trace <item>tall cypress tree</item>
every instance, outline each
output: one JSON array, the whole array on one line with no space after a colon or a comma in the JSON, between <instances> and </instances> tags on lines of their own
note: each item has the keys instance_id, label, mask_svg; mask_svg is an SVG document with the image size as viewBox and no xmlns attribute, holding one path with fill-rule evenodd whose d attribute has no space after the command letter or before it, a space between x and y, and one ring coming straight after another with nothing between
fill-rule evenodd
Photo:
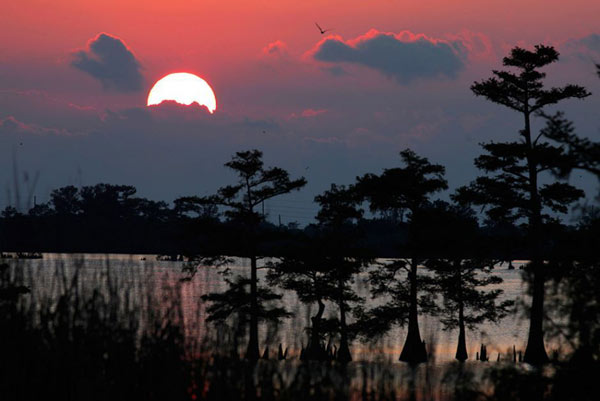
<instances>
[{"instance_id":1,"label":"tall cypress tree","mask_svg":"<svg viewBox=\"0 0 600 401\"><path fill-rule=\"evenodd\" d=\"M419 310L433 310L435 306L430 296L423 294L420 298L419 293L427 287L427 280L418 276L418 268L427 257L427 240L424 236L423 227L419 222L425 209L430 205L429 196L447 188L447 183L444 178L445 168L440 165L430 163L427 159L419 156L409 149L400 152L404 166L385 170L380 176L369 174L358 178L357 187L362 195L368 202L372 211L407 217L408 238L405 244L399 244L402 259L383 265L370 275L374 296L390 296L390 301L384 305L375 308L369 313L372 317L369 330L374 330L378 327L385 331L393 322L402 326L408 322L408 330L406 340L400 356L401 361L415 364L427 361L427 353L421 338L418 322Z\"/></svg>"},{"instance_id":2,"label":"tall cypress tree","mask_svg":"<svg viewBox=\"0 0 600 401\"><path fill-rule=\"evenodd\" d=\"M196 199L199 204L215 205L225 209L225 215L238 226L242 233L242 248L238 255L250 259L249 298L249 340L246 354L246 358L251 361L259 360L258 322L262 312L258 291L257 262L259 258L258 228L265 216L255 209L266 200L298 190L307 184L303 177L294 180L290 179L288 172L278 167L265 168L262 158L262 152L257 150L237 152L225 166L234 171L238 177L237 183L220 188L215 195Z\"/></svg>"},{"instance_id":3,"label":"tall cypress tree","mask_svg":"<svg viewBox=\"0 0 600 401\"><path fill-rule=\"evenodd\" d=\"M532 364L541 364L548 360L544 345L544 332L543 327L545 283L543 225L552 218L547 212L564 213L570 204L584 195L581 191L566 183L557 181L546 184L539 183L543 173L551 173L559 177L579 163L578 156L553 139L549 125L538 133L533 132L531 122L532 116L543 116L546 107L571 98L581 99L590 95L585 88L575 85L546 88L543 81L546 75L540 69L558 60L559 54L552 46L536 45L533 51L515 47L502 63L513 70L493 71L494 77L472 84L471 89L476 96L480 96L517 112L522 116L524 124L515 142L492 142L481 145L486 153L475 159L475 165L488 174L477 179L470 186L459 190L458 198L475 204L491 206L487 213L494 219L527 220L530 261L528 268L532 277L531 293L532 297L529 334L524 360Z\"/></svg>"},{"instance_id":4,"label":"tall cypress tree","mask_svg":"<svg viewBox=\"0 0 600 401\"><path fill-rule=\"evenodd\" d=\"M329 189L314 198L321 207L316 217L318 224L309 227L309 237L292 255L288 255L269 265L270 271L267 277L271 283L296 292L302 303L316 303L318 307L316 314L311 317L310 339L303 356L309 360L322 360L330 357L322 346L322 339L325 332L339 334L340 343L336 357L339 362L346 363L352 360L350 349L351 329L348 317L353 315L355 309L365 301L352 287L357 274L373 262L373 257L363 244L363 235L356 223L362 218L363 212L359 207L360 200L354 188L332 184ZM326 307L325 300L338 308L340 318L325 320L323 316Z\"/></svg>"},{"instance_id":5,"label":"tall cypress tree","mask_svg":"<svg viewBox=\"0 0 600 401\"><path fill-rule=\"evenodd\" d=\"M433 286L444 298L437 311L444 330L458 329L458 340L455 358L461 362L468 359L466 329L474 331L484 322L497 322L509 312L513 302L498 299L504 292L500 289L487 289L487 285L497 285L502 283L502 278L491 274L494 261L490 259L484 238L481 234L476 213L470 208L437 200L426 210L420 223L427 232L426 236L430 256L423 264L434 273L432 278Z\"/></svg>"},{"instance_id":6,"label":"tall cypress tree","mask_svg":"<svg viewBox=\"0 0 600 401\"><path fill-rule=\"evenodd\" d=\"M356 306L364 301L352 288L356 275L364 268L372 263L372 258L367 250L361 245L362 235L355 223L362 218L362 211L358 207L360 200L354 187L339 186L332 184L330 189L315 197L315 201L321 206L316 218L318 222L319 236L323 249L321 253L324 257L323 261L328 267L328 278L334 288L328 298L337 305L339 312L339 321L338 328L340 336L340 342L337 354L337 360L343 364L351 361L349 325L346 318L352 313L352 305Z\"/></svg>"},{"instance_id":7,"label":"tall cypress tree","mask_svg":"<svg viewBox=\"0 0 600 401\"><path fill-rule=\"evenodd\" d=\"M325 301L330 300L331 295L335 293L336 286L331 280L329 275L330 267L329 261L321 253L321 243L319 239L306 240L306 244L302 244L296 254L283 257L269 264L269 270L267 278L270 285L276 285L286 290L294 291L303 304L317 304L317 311L311 318L310 334L307 346L303 357L308 360L325 360L327 355L322 345L324 334L323 330L324 314L326 306Z\"/></svg>"}]
</instances>

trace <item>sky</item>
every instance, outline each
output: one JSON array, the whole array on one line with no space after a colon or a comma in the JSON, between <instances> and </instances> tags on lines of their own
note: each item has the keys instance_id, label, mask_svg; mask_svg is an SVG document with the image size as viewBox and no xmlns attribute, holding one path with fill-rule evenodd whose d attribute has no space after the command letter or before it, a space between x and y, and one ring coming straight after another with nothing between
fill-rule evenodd
<instances>
[{"instance_id":1,"label":"sky","mask_svg":"<svg viewBox=\"0 0 600 401\"><path fill-rule=\"evenodd\" d=\"M559 62L546 69L549 84L579 83L593 93L584 101L568 101L559 106L575 124L578 134L600 141L600 81L595 74L594 62L600 62L600 1L428 0L413 2L390 0L298 1L100 0L26 0L4 4L0 19L0 209L10 204L26 210L29 197L46 202L52 189L66 185L91 185L102 182L137 186L140 197L169 201L184 195L208 195L235 178L223 165L235 151L257 148L263 151L266 164L286 168L293 177L305 176L309 183L301 192L266 203L272 219L281 214L283 221L311 222L315 209L312 199L333 184L350 184L358 175L398 166L400 150L408 147L447 168L450 191L473 180L479 172L472 166L481 142L516 138L521 116L474 96L468 87L475 81L487 78L513 46L554 45L562 55ZM200 106L180 107L170 104L149 108L145 106L149 90L157 80L172 72L192 72L209 82L217 97L217 109L213 115ZM587 190L592 199L599 189L596 179L585 174L574 174L569 181ZM321 35L314 22L331 31Z\"/></svg>"}]
</instances>

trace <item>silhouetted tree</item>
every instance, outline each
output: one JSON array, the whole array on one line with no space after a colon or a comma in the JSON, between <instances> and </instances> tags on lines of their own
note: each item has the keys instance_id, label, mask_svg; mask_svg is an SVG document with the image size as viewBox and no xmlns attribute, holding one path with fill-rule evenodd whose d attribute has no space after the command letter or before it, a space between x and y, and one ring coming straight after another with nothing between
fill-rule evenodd
<instances>
[{"instance_id":1,"label":"silhouetted tree","mask_svg":"<svg viewBox=\"0 0 600 401\"><path fill-rule=\"evenodd\" d=\"M554 274L548 315L552 321L550 334L566 340L574 351L571 360L587 371L588 365L595 360L598 369L600 361L600 255L598 251L600 247L600 209L593 206L582 207L582 212L578 222L577 231L571 233L574 241L567 246L574 248L577 259L574 264L569 258L564 261L554 261Z\"/></svg>"},{"instance_id":2,"label":"silhouetted tree","mask_svg":"<svg viewBox=\"0 0 600 401\"><path fill-rule=\"evenodd\" d=\"M285 289L295 291L302 303L316 303L318 308L316 314L311 319L310 337L308 345L303 355L305 359L323 360L329 357L323 345L323 336L327 333L340 335L340 345L336 357L342 364L352 360L349 345L351 335L347 318L357 305L361 304L364 300L356 294L352 287L356 274L371 262L372 258L362 244L362 233L355 224L362 216L362 210L358 207L359 199L353 188L332 184L329 190L314 198L321 207L317 215L318 224L309 226L307 237L302 245L295 249L292 254L281 258L276 262L270 263L269 281ZM339 312L339 319L323 319L327 300L337 307Z\"/></svg>"},{"instance_id":3,"label":"silhouetted tree","mask_svg":"<svg viewBox=\"0 0 600 401\"><path fill-rule=\"evenodd\" d=\"M12 206L8 206L1 212L0 217L7 220L14 219L24 216L14 207Z\"/></svg>"},{"instance_id":4,"label":"silhouetted tree","mask_svg":"<svg viewBox=\"0 0 600 401\"><path fill-rule=\"evenodd\" d=\"M439 287L444 298L443 307L440 312L442 323L445 329L459 329L458 343L455 358L460 361L468 359L465 328L475 330L484 322L497 322L508 314L514 302L507 300L499 303L498 299L504 291L500 289L484 290L487 285L498 285L502 283L502 278L490 274L490 265L485 265L485 261L469 259L464 260L456 259L433 259L428 261L426 265L436 273L436 283Z\"/></svg>"},{"instance_id":5,"label":"silhouetted tree","mask_svg":"<svg viewBox=\"0 0 600 401\"><path fill-rule=\"evenodd\" d=\"M249 339L246 358L251 361L259 360L258 325L260 307L259 302L257 268L258 251L257 228L264 219L263 215L255 209L265 201L274 197L298 190L306 184L306 180L302 178L291 180L287 171L277 167L265 168L262 159L262 152L255 150L236 152L236 154L224 165L236 173L238 177L237 184L221 187L215 195L199 198L200 204L215 205L225 208L225 216L237 223L242 231L243 242L239 256L250 258L250 278Z\"/></svg>"},{"instance_id":6,"label":"silhouetted tree","mask_svg":"<svg viewBox=\"0 0 600 401\"><path fill-rule=\"evenodd\" d=\"M554 297L550 298L551 311L558 318L553 320L552 331L555 336L559 335L566 339L574 351L574 357L585 363L600 359L600 263L597 258L593 260L588 259L574 263L559 264L556 269L559 275L552 288Z\"/></svg>"},{"instance_id":7,"label":"silhouetted tree","mask_svg":"<svg viewBox=\"0 0 600 401\"><path fill-rule=\"evenodd\" d=\"M125 219L131 217L135 214L135 200L131 198L136 193L136 189L132 186L122 185L116 185L100 183L96 185L82 187L79 192L80 198L80 205L82 213L89 218L93 218L105 220L110 220L122 218Z\"/></svg>"},{"instance_id":8,"label":"silhouetted tree","mask_svg":"<svg viewBox=\"0 0 600 401\"><path fill-rule=\"evenodd\" d=\"M330 274L331 266L326 257L322 255L321 242L317 239L310 239L297 251L297 255L284 257L268 265L270 269L267 277L270 284L279 286L284 289L294 291L297 295L300 302L307 304L317 304L317 313L311 317L310 338L303 358L310 360L324 360L326 355L322 347L323 333L323 324L325 308L325 301L330 300L335 291L336 285L331 280Z\"/></svg>"},{"instance_id":9,"label":"silhouetted tree","mask_svg":"<svg viewBox=\"0 0 600 401\"><path fill-rule=\"evenodd\" d=\"M494 77L473 84L471 88L475 95L484 97L491 101L505 106L521 114L524 119L524 127L519 131L520 141L497 143L493 142L481 145L486 153L475 160L475 166L489 174L479 178L467 188L462 188L459 192L458 199L480 205L489 205L489 218L515 221L522 218L527 219L528 225L531 261L528 267L533 275L529 336L524 360L535 365L548 360L543 341L544 291L545 275L544 270L543 223L551 217L544 213L544 207L559 213L567 211L567 206L583 195L581 191L563 182L540 184L540 174L547 172L559 175L577 163L577 159L559 144L554 144L548 141L553 139L549 125L536 136L531 130L531 115L542 115L545 107L570 98L584 98L590 94L582 87L575 85L546 89L543 83L546 74L538 70L558 60L559 53L552 47L539 45L532 51L516 47L503 60L504 66L516 68L517 72L507 71L494 71Z\"/></svg>"},{"instance_id":10,"label":"silhouetted tree","mask_svg":"<svg viewBox=\"0 0 600 401\"><path fill-rule=\"evenodd\" d=\"M218 207L213 204L206 204L202 202L200 198L193 196L189 196L187 197L180 197L174 201L174 213L179 217L190 216L203 219L218 219Z\"/></svg>"},{"instance_id":11,"label":"silhouetted tree","mask_svg":"<svg viewBox=\"0 0 600 401\"><path fill-rule=\"evenodd\" d=\"M436 308L429 291L419 296L419 290L428 290L428 279L418 276L418 268L428 254L426 247L427 240L423 236L422 228L419 222L422 214L429 204L430 195L447 188L447 183L444 177L445 170L443 166L431 163L425 158L416 155L413 151L406 149L400 153L404 167L386 169L380 176L369 174L358 178L357 186L361 194L369 203L370 209L375 212L391 213L397 216L406 216L408 227L408 238L404 248L404 258L385 264L370 274L374 296L390 296L389 302L372 310L372 329L388 330L392 322L403 326L408 322L408 334L399 360L413 364L427 361L427 353L420 335L418 320L419 307L422 311L431 311Z\"/></svg>"},{"instance_id":12,"label":"silhouetted tree","mask_svg":"<svg viewBox=\"0 0 600 401\"><path fill-rule=\"evenodd\" d=\"M504 292L500 289L486 290L485 286L502 284L502 278L490 274L495 262L487 256L482 240L475 211L467 207L441 201L437 201L421 213L422 217L420 223L425 233L431 257L425 261L424 265L435 273L433 278L435 288L443 295L443 305L437 312L446 331L458 328L459 332L456 359L462 361L468 359L466 343L466 329L476 330L479 325L487 321L496 322L507 314L514 302L510 301L499 302L498 298Z\"/></svg>"},{"instance_id":13,"label":"silhouetted tree","mask_svg":"<svg viewBox=\"0 0 600 401\"><path fill-rule=\"evenodd\" d=\"M42 204L37 204L31 208L28 212L28 216L35 218L45 218L51 215L53 211L51 209L48 203L40 203Z\"/></svg>"},{"instance_id":14,"label":"silhouetted tree","mask_svg":"<svg viewBox=\"0 0 600 401\"><path fill-rule=\"evenodd\" d=\"M234 323L233 332L233 344L235 349L238 338L242 338L246 334L247 330L250 326L252 313L255 312L257 321L277 325L282 319L291 316L284 308L277 306L278 301L282 299L282 295L276 293L269 287L259 285L257 288L257 302L258 308L254 311L251 310L252 304L251 294L250 290L251 286L251 279L237 275L225 274L224 281L228 286L227 290L221 293L210 293L202 296L202 300L209 303L207 310L208 315L207 322L214 322L220 324L225 324L231 317ZM237 355L238 349L231 350Z\"/></svg>"},{"instance_id":15,"label":"silhouetted tree","mask_svg":"<svg viewBox=\"0 0 600 401\"><path fill-rule=\"evenodd\" d=\"M126 216L139 218L154 222L165 222L170 220L173 216L173 210L171 210L166 202L162 201L155 201L142 198L129 199L129 206L125 213Z\"/></svg>"},{"instance_id":16,"label":"silhouetted tree","mask_svg":"<svg viewBox=\"0 0 600 401\"><path fill-rule=\"evenodd\" d=\"M546 125L541 133L544 137L555 142L562 147L566 156L556 167L556 174L560 177L566 177L575 169L584 170L594 174L600 179L600 142L594 142L586 138L582 138L574 133L575 129L573 123L566 118L563 112L559 111L551 115L543 113L539 115L546 119Z\"/></svg>"},{"instance_id":17,"label":"silhouetted tree","mask_svg":"<svg viewBox=\"0 0 600 401\"><path fill-rule=\"evenodd\" d=\"M346 363L352 360L349 345L349 332L347 318L354 307L365 301L356 294L352 287L356 276L362 269L372 263L372 257L361 243L362 234L355 223L362 218L363 211L358 208L360 199L354 187L339 186L332 184L329 190L315 197L315 201L321 206L317 216L320 243L323 250L320 254L324 256L323 264L328 267L328 278L334 289L329 295L329 299L336 304L339 310L339 322L340 344L337 354L337 360L342 363Z\"/></svg>"},{"instance_id":18,"label":"silhouetted tree","mask_svg":"<svg viewBox=\"0 0 600 401\"><path fill-rule=\"evenodd\" d=\"M60 216L75 215L81 212L81 200L78 188L71 186L67 186L52 191L50 198L51 198L50 202L56 214Z\"/></svg>"}]
</instances>

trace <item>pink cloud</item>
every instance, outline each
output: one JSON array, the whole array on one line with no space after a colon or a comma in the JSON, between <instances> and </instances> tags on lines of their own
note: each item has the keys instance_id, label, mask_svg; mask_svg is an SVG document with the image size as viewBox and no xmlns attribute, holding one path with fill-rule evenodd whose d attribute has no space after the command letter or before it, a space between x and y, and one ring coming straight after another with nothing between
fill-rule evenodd
<instances>
[{"instance_id":1,"label":"pink cloud","mask_svg":"<svg viewBox=\"0 0 600 401\"><path fill-rule=\"evenodd\" d=\"M497 59L497 55L494 49L494 46L491 39L486 35L479 32L475 32L464 29L458 34L445 35L447 39L453 41L458 41L466 48L469 59L480 61L488 61Z\"/></svg>"},{"instance_id":2,"label":"pink cloud","mask_svg":"<svg viewBox=\"0 0 600 401\"><path fill-rule=\"evenodd\" d=\"M317 116L323 114L327 112L327 109L313 109L309 108L309 109L304 110L301 115L304 117L308 118Z\"/></svg>"},{"instance_id":3,"label":"pink cloud","mask_svg":"<svg viewBox=\"0 0 600 401\"><path fill-rule=\"evenodd\" d=\"M262 55L266 57L277 58L287 58L289 54L287 45L281 40L277 40L270 43L262 49Z\"/></svg>"},{"instance_id":4,"label":"pink cloud","mask_svg":"<svg viewBox=\"0 0 600 401\"><path fill-rule=\"evenodd\" d=\"M558 44L561 51L568 55L573 55L578 57L583 60L587 61L594 60L595 63L600 58L600 34L596 33L592 33L582 37L572 38Z\"/></svg>"}]
</instances>

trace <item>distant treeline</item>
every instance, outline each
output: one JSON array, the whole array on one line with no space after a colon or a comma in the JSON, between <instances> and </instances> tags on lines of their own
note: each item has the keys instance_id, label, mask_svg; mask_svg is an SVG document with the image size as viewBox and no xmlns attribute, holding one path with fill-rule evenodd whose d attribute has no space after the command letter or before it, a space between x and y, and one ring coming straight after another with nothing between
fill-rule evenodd
<instances>
[{"instance_id":1,"label":"distant treeline","mask_svg":"<svg viewBox=\"0 0 600 401\"><path fill-rule=\"evenodd\" d=\"M123 185L99 184L81 187L67 186L52 191L49 202L36 205L24 214L9 206L0 213L0 252L65 252L140 253L171 255L225 254L236 256L243 238L240 223L221 217L216 206L200 205L191 198L178 198L171 207L167 202L149 200L136 195L136 187ZM525 229L515 224L486 222L477 225L477 235L473 244L473 256L503 260L528 259ZM399 216L379 216L359 219L357 224L362 232L363 245L377 257L404 257L408 235L408 224ZM319 226L314 223L300 229L297 224L277 225L262 219L259 230L261 238L259 253L265 256L277 256L301 251L303 242L316 235ZM545 247L558 255L575 255L581 257L590 252L595 252L594 237L589 225L557 225L545 228ZM430 231L431 238L440 238L440 231L448 231L452 235L452 223L442 221L442 215L451 205L438 199L429 205L430 219L423 219L424 231ZM447 241L432 240L425 251L430 256L445 256Z\"/></svg>"}]
</instances>

